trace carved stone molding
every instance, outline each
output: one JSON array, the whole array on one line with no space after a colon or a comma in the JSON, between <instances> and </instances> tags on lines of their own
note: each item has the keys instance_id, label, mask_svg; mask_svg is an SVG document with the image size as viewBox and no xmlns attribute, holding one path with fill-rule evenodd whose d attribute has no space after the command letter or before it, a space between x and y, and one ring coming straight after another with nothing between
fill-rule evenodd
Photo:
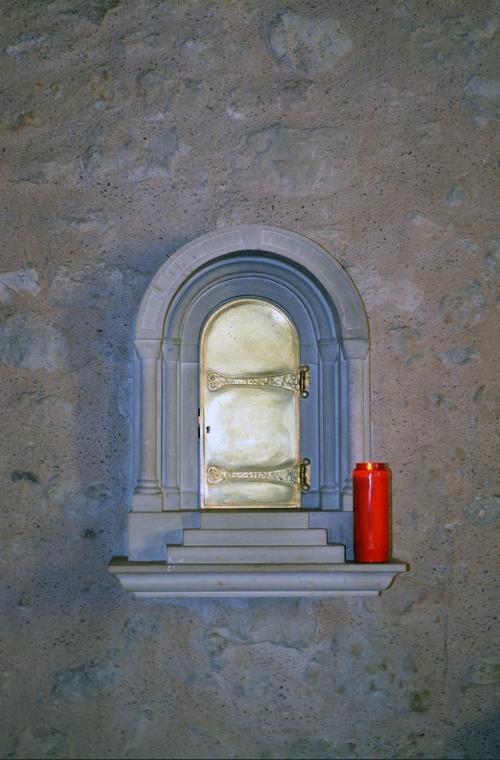
<instances>
[{"instance_id":1,"label":"carved stone molding","mask_svg":"<svg viewBox=\"0 0 500 760\"><path fill-rule=\"evenodd\" d=\"M261 566L247 566L223 568L198 568L192 572L186 572L185 568L176 568L160 563L125 563L116 559L109 566L109 571L118 577L124 589L140 597L213 597L217 598L234 597L316 597L325 598L343 596L376 596L390 587L395 577L407 569L404 563L372 564L368 565L344 564L321 571L298 566L284 570L262 570Z\"/></svg>"}]
</instances>

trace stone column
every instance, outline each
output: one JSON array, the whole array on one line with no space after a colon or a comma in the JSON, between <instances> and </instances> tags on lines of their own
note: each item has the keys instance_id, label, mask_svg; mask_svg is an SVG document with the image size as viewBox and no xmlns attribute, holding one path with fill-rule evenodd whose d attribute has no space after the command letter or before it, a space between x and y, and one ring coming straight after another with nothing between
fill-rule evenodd
<instances>
[{"instance_id":1,"label":"stone column","mask_svg":"<svg viewBox=\"0 0 500 760\"><path fill-rule=\"evenodd\" d=\"M344 340L343 349L347 365L348 401L348 458L342 495L342 505L345 510L352 509L352 471L356 463L369 460L370 456L370 420L369 397L369 360L368 356L369 342L365 340Z\"/></svg>"},{"instance_id":2,"label":"stone column","mask_svg":"<svg viewBox=\"0 0 500 760\"><path fill-rule=\"evenodd\" d=\"M320 386L322 397L321 401L319 426L323 433L320 437L319 456L322 462L321 505L322 510L333 510L338 509L340 487L338 481L338 473L335 461L339 445L339 434L338 413L339 405L337 401L339 380L338 375L339 345L335 340L319 339L318 344L321 360L321 381Z\"/></svg>"},{"instance_id":3,"label":"stone column","mask_svg":"<svg viewBox=\"0 0 500 760\"><path fill-rule=\"evenodd\" d=\"M161 340L141 340L135 340L135 348L140 361L140 414L139 469L137 484L133 495L132 506L133 511L162 511L162 493L158 477L158 411L157 388L157 368L162 344Z\"/></svg>"},{"instance_id":4,"label":"stone column","mask_svg":"<svg viewBox=\"0 0 500 760\"><path fill-rule=\"evenodd\" d=\"M176 338L166 338L165 343L165 382L164 386L166 395L164 402L165 411L162 421L164 428L162 437L163 453L165 468L164 494L165 498L163 508L167 510L178 510L180 505L179 469L182 453L179 417L179 394L178 383L180 352L180 340Z\"/></svg>"}]
</instances>

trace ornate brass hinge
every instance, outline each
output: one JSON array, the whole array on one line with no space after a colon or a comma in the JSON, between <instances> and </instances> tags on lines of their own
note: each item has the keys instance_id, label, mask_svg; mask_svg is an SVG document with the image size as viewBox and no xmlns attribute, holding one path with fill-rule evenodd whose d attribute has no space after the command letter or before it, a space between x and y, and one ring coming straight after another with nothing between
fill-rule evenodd
<instances>
[{"instance_id":1,"label":"ornate brass hinge","mask_svg":"<svg viewBox=\"0 0 500 760\"><path fill-rule=\"evenodd\" d=\"M227 470L211 464L207 469L207 481L209 485L215 485L227 480L245 480L263 482L271 482L293 484L300 484L301 490L306 491L310 490L311 478L311 469L310 460L306 458L298 465L290 466L272 470L253 470L237 471Z\"/></svg>"},{"instance_id":2,"label":"ornate brass hinge","mask_svg":"<svg viewBox=\"0 0 500 760\"><path fill-rule=\"evenodd\" d=\"M309 491L311 486L311 463L308 458L304 458L300 464L300 479L301 491L305 492Z\"/></svg>"},{"instance_id":3,"label":"ornate brass hinge","mask_svg":"<svg viewBox=\"0 0 500 760\"><path fill-rule=\"evenodd\" d=\"M309 390L311 382L310 369L308 365L301 365L299 372L299 387L300 393L303 398L307 398L309 395Z\"/></svg>"},{"instance_id":4,"label":"ornate brass hinge","mask_svg":"<svg viewBox=\"0 0 500 760\"><path fill-rule=\"evenodd\" d=\"M302 365L297 373L288 373L272 375L248 376L239 377L237 376L228 376L215 372L209 372L207 375L207 386L210 391L216 391L223 387L232 385L260 387L272 387L285 389L300 392L301 396L305 398L309 395L310 379L310 368L306 365Z\"/></svg>"}]
</instances>

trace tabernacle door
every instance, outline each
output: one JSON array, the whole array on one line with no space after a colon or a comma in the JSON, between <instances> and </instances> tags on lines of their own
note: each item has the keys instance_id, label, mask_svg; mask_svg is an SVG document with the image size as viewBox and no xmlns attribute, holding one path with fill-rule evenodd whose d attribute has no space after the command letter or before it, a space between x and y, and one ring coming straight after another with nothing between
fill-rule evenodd
<instances>
[{"instance_id":1,"label":"tabernacle door","mask_svg":"<svg viewBox=\"0 0 500 760\"><path fill-rule=\"evenodd\" d=\"M202 333L200 365L200 484L201 508L299 508L301 489L307 490L307 459L300 463L300 397L307 394L308 369L300 366L300 348L296 328L284 312L269 301L248 298L231 301L220 308L209 318Z\"/></svg>"}]
</instances>

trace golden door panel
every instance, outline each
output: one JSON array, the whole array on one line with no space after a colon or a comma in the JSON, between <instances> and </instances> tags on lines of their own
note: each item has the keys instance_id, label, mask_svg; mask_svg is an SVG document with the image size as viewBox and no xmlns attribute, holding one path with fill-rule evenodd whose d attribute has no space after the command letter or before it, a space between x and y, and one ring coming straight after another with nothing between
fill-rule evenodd
<instances>
[{"instance_id":1,"label":"golden door panel","mask_svg":"<svg viewBox=\"0 0 500 760\"><path fill-rule=\"evenodd\" d=\"M200 383L201 506L207 508L253 508L266 507L291 508L300 506L299 413L301 383L299 342L295 327L284 313L271 303L258 299L240 299L227 304L212 315L204 329L201 342Z\"/></svg>"}]
</instances>

